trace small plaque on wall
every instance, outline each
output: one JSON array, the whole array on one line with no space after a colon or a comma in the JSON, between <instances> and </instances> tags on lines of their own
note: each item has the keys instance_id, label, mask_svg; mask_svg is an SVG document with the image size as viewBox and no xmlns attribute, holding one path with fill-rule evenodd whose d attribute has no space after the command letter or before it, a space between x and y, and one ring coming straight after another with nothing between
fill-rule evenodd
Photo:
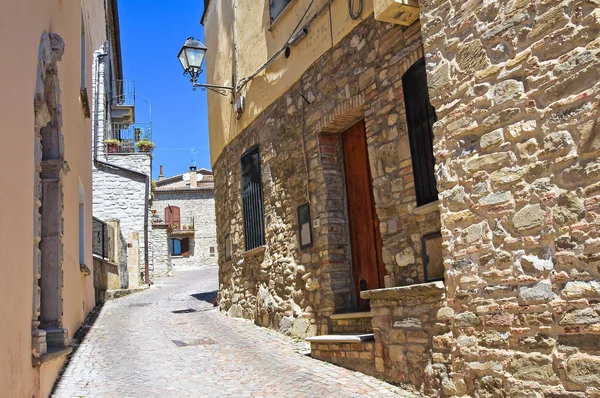
<instances>
[{"instance_id":1,"label":"small plaque on wall","mask_svg":"<svg viewBox=\"0 0 600 398\"><path fill-rule=\"evenodd\" d=\"M300 245L301 249L312 247L312 228L311 223L310 206L308 202L298 207L298 222Z\"/></svg>"},{"instance_id":2,"label":"small plaque on wall","mask_svg":"<svg viewBox=\"0 0 600 398\"><path fill-rule=\"evenodd\" d=\"M230 260L232 255L232 246L230 233L225 236L224 244L225 250L225 258L226 260Z\"/></svg>"}]
</instances>

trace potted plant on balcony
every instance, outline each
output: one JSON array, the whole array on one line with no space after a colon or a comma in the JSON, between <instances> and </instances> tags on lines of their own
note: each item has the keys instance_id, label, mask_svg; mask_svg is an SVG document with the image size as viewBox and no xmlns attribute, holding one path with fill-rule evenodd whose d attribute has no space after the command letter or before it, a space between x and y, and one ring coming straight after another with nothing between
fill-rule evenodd
<instances>
[{"instance_id":1,"label":"potted plant on balcony","mask_svg":"<svg viewBox=\"0 0 600 398\"><path fill-rule=\"evenodd\" d=\"M151 152L155 145L153 142L145 138L141 140L137 142L136 141L136 146L140 152Z\"/></svg>"},{"instance_id":2,"label":"potted plant on balcony","mask_svg":"<svg viewBox=\"0 0 600 398\"><path fill-rule=\"evenodd\" d=\"M179 228L179 224L178 223L174 223L173 225L173 229L176 230L180 229Z\"/></svg>"},{"instance_id":3,"label":"potted plant on balcony","mask_svg":"<svg viewBox=\"0 0 600 398\"><path fill-rule=\"evenodd\" d=\"M115 139L107 139L103 141L106 144L108 153L115 153L119 151L120 144L121 144L119 140Z\"/></svg>"},{"instance_id":4,"label":"potted plant on balcony","mask_svg":"<svg viewBox=\"0 0 600 398\"><path fill-rule=\"evenodd\" d=\"M193 228L194 228L192 224L191 223L188 227L189 230L193 230Z\"/></svg>"}]
</instances>

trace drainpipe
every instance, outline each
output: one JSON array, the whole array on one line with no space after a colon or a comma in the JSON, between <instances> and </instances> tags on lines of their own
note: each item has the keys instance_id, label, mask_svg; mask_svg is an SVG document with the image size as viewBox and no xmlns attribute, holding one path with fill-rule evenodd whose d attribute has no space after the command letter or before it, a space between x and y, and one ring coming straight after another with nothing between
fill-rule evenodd
<instances>
[{"instance_id":1,"label":"drainpipe","mask_svg":"<svg viewBox=\"0 0 600 398\"><path fill-rule=\"evenodd\" d=\"M94 165L98 168L98 166L120 170L125 172L145 179L145 190L144 213L144 253L145 268L144 283L150 285L149 274L148 229L148 218L150 189L150 177L143 173L111 163L99 160L98 157L98 113L97 108L99 104L99 79L100 75L99 71L100 59L108 55L108 53L97 54L95 59L96 65L96 83L98 87L95 94L95 104L96 108L94 114L94 125L93 129L94 133L94 154L93 159Z\"/></svg>"}]
</instances>

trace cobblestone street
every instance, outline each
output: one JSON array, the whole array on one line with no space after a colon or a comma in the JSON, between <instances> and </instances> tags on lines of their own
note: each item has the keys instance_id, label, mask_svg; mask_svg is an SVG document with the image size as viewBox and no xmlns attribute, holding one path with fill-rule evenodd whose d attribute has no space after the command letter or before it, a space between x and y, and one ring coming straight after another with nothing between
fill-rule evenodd
<instances>
[{"instance_id":1,"label":"cobblestone street","mask_svg":"<svg viewBox=\"0 0 600 398\"><path fill-rule=\"evenodd\" d=\"M368 376L306 357L298 352L299 345L290 339L242 320L231 319L217 312L211 303L218 287L216 266L201 269L177 270L174 277L158 279L152 289L106 303L102 309L97 320L75 353L56 386L54 397L276 397L380 397L400 395L410 396L393 386Z\"/></svg>"}]
</instances>

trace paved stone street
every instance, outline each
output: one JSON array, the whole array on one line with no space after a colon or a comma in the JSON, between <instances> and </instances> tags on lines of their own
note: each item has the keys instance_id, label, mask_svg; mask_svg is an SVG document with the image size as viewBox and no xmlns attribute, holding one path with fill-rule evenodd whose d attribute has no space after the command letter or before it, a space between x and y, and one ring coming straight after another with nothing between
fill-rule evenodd
<instances>
[{"instance_id":1,"label":"paved stone street","mask_svg":"<svg viewBox=\"0 0 600 398\"><path fill-rule=\"evenodd\" d=\"M298 351L299 345L286 337L242 320L231 319L217 312L211 303L218 287L216 266L187 270L177 270L174 277L158 279L152 289L106 303L97 320L77 350L56 387L53 397L258 397L381 397L407 394L382 381L301 355Z\"/></svg>"}]
</instances>

